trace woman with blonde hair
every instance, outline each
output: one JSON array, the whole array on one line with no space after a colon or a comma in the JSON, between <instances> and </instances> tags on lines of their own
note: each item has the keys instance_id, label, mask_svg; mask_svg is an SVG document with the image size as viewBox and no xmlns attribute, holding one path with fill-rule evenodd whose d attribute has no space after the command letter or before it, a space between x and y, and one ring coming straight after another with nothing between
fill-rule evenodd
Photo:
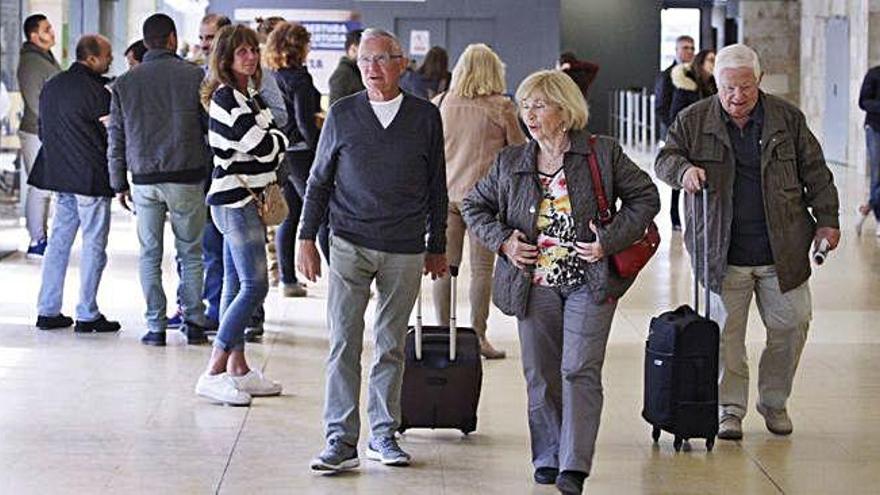
<instances>
[{"instance_id":1,"label":"woman with blonde hair","mask_svg":"<svg viewBox=\"0 0 880 495\"><path fill-rule=\"evenodd\" d=\"M463 201L463 212L470 231L491 251L501 253L495 272L494 301L503 313L517 316L524 372L527 384L529 425L535 481L540 484L555 484L562 494L580 494L591 469L603 400L601 372L612 321L618 301L635 279L619 277L607 258L625 249L642 237L660 207L658 192L650 177L626 156L617 142L607 137L593 137L587 129L588 110L579 87L561 71L540 71L524 79L515 96L533 142L503 149L492 168ZM619 204L608 222L600 222L590 163L594 157L609 205Z\"/></svg>"},{"instance_id":2,"label":"woman with blonde hair","mask_svg":"<svg viewBox=\"0 0 880 495\"><path fill-rule=\"evenodd\" d=\"M467 229L462 217L461 202L479 180L487 174L497 153L506 146L524 144L525 137L518 123L515 104L503 94L506 90L504 65L496 53L484 44L472 44L465 49L453 71L450 90L435 97L433 101L440 109L444 128L447 184L449 203L447 221L447 255L450 265L457 266L461 263L464 237ZM505 352L495 349L487 339L487 322L492 286L492 275L495 253L486 249L469 234L469 260L471 279L469 298L471 305L471 323L480 340L481 354L488 359L505 358ZM447 275L434 283L433 296L436 315L442 323L449 320L451 282Z\"/></svg>"},{"instance_id":3,"label":"woman with blonde hair","mask_svg":"<svg viewBox=\"0 0 880 495\"><path fill-rule=\"evenodd\" d=\"M288 217L278 228L275 235L276 251L278 255L282 293L286 297L298 297L307 295L304 286L297 280L295 262L296 233L305 195L306 184L315 155L319 134L316 117L320 110L320 94L316 88L306 66L307 57L310 50L310 33L299 23L279 22L268 36L265 48L265 63L271 69L270 76L275 78L283 97L289 118L283 130L290 141L285 156L287 176L283 184L284 194L290 208ZM325 221L319 234L320 244L328 261L328 230Z\"/></svg>"},{"instance_id":4,"label":"woman with blonde hair","mask_svg":"<svg viewBox=\"0 0 880 495\"><path fill-rule=\"evenodd\" d=\"M267 262L265 248L265 228L260 217L256 200L265 187L277 181L277 171L288 139L276 126L271 113L255 88L260 88L261 77L259 40L255 31L242 25L229 25L217 31L210 63L209 79L203 88L202 98L209 106L209 143L214 153L214 166L207 198L213 221L223 235L224 277L219 326L207 368L196 384L196 393L218 402L234 405L249 405L253 396L280 395L281 385L265 378L260 371L250 368L245 358L245 329L255 308L262 305L268 290Z\"/></svg>"}]
</instances>

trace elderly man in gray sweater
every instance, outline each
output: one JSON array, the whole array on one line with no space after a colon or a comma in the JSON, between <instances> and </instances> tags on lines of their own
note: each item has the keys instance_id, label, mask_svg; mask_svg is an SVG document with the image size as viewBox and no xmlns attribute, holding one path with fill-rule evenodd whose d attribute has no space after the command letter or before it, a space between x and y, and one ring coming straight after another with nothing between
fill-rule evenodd
<instances>
[{"instance_id":1,"label":"elderly man in gray sweater","mask_svg":"<svg viewBox=\"0 0 880 495\"><path fill-rule=\"evenodd\" d=\"M378 293L374 329L376 356L369 376L368 411L371 433L366 457L390 465L408 465L411 457L396 444L394 434L400 422L400 399L404 361L404 341L409 316L418 294L422 270L437 278L446 272L445 241L447 202L443 132L439 111L431 103L401 92L397 83L407 63L397 39L387 32L373 29L363 32L357 60L367 89L335 102L323 128L306 193L298 252L298 269L312 282L320 275L320 260L314 238L329 205L331 236L328 312L330 327L330 353L327 361L324 417L326 448L310 464L317 471L338 471L358 467L360 371L365 310L370 296L370 284L375 280Z\"/></svg>"}]
</instances>

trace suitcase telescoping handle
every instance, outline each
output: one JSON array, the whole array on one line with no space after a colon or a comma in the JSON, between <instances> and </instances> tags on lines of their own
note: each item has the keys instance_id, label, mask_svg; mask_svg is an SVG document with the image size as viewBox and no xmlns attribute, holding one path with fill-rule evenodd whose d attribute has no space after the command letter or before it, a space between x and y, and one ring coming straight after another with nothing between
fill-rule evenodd
<instances>
[{"instance_id":1,"label":"suitcase telescoping handle","mask_svg":"<svg viewBox=\"0 0 880 495\"><path fill-rule=\"evenodd\" d=\"M450 342L449 345L449 357L450 361L455 361L457 352L456 346L457 340L457 286L458 266L449 266L449 272L452 280L450 314L449 329ZM417 302L417 307L415 331L415 354L416 360L421 360L422 356L422 337L423 333L422 324L422 299L420 290Z\"/></svg>"},{"instance_id":2,"label":"suitcase telescoping handle","mask_svg":"<svg viewBox=\"0 0 880 495\"><path fill-rule=\"evenodd\" d=\"M694 310L699 314L699 293L698 266L702 261L703 282L705 293L705 316L708 320L710 316L709 261L709 243L708 239L709 235L708 217L707 213L708 207L708 185L704 183L701 190L697 193L687 195L691 197L692 204L693 220L692 238L694 249L693 255L695 260L694 269ZM699 252L697 229L697 196L701 196L703 227L703 245L702 253Z\"/></svg>"}]
</instances>

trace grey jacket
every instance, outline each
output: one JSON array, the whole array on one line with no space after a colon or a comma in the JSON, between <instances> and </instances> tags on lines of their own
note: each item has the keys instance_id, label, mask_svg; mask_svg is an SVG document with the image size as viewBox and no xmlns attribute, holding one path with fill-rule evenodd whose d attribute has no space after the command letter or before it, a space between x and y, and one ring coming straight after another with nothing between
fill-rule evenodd
<instances>
[{"instance_id":1,"label":"grey jacket","mask_svg":"<svg viewBox=\"0 0 880 495\"><path fill-rule=\"evenodd\" d=\"M523 145L507 147L500 152L489 174L479 182L463 201L463 215L469 229L481 243L493 252L500 253L501 244L517 229L524 233L532 244L536 242L538 209L542 194L536 165L538 144L531 141ZM588 265L586 284L597 302L621 297L635 279L621 279L610 268L608 256L621 251L639 239L660 208L658 191L651 178L627 157L617 142L608 137L598 137L595 149L602 175L604 189L610 203L622 202L611 223L598 229L605 256L600 262ZM598 211L588 161L590 151L588 131L570 131L571 146L564 159L564 167L573 214L577 222L577 236L580 241L592 242L596 239L589 227L590 220L597 219ZM497 256L493 286L493 301L503 313L523 318L526 314L532 269L519 270L503 256Z\"/></svg>"},{"instance_id":2,"label":"grey jacket","mask_svg":"<svg viewBox=\"0 0 880 495\"><path fill-rule=\"evenodd\" d=\"M32 134L38 134L39 105L39 99L43 86L48 79L61 72L61 68L51 52L42 49L30 42L26 42L21 46L19 65L17 71L18 84L24 101L24 112L18 130Z\"/></svg>"},{"instance_id":3,"label":"grey jacket","mask_svg":"<svg viewBox=\"0 0 880 495\"><path fill-rule=\"evenodd\" d=\"M205 138L207 131L207 115L200 101L199 91L205 74L199 66L187 62L167 50L150 50L144 57L143 63L118 78L112 88L111 112L108 153L111 187L117 192L129 190L127 172L131 172L134 184L177 183L196 183L206 179L211 166L211 157Z\"/></svg>"},{"instance_id":4,"label":"grey jacket","mask_svg":"<svg viewBox=\"0 0 880 495\"><path fill-rule=\"evenodd\" d=\"M780 98L762 93L764 120L761 142L761 164L765 214L772 253L781 291L786 292L803 284L811 274L809 252L817 226L839 228L838 214L839 204L837 191L818 142L810 131L800 110ZM682 175L691 165L705 169L709 190L708 228L709 238L709 285L713 292L720 293L726 269L733 216L733 190L736 171L735 160L718 95L697 102L679 113L669 130L664 148L659 153L655 163L656 176L675 188L681 188ZM689 227L693 225L694 215L690 202L686 200L686 215ZM701 240L705 227L699 214L696 228ZM687 249L693 255L692 235L688 234L685 238ZM697 274L702 281L702 267L696 266Z\"/></svg>"}]
</instances>

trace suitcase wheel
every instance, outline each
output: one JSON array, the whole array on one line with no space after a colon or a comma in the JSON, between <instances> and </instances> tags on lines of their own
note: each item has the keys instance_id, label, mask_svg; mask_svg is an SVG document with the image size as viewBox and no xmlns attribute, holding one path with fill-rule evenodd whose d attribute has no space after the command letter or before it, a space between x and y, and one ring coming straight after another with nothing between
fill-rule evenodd
<instances>
[{"instance_id":1,"label":"suitcase wheel","mask_svg":"<svg viewBox=\"0 0 880 495\"><path fill-rule=\"evenodd\" d=\"M654 443L658 442L661 435L661 430L658 426L654 426L652 432L652 436Z\"/></svg>"},{"instance_id":2,"label":"suitcase wheel","mask_svg":"<svg viewBox=\"0 0 880 495\"><path fill-rule=\"evenodd\" d=\"M683 443L683 444L682 448L684 452L689 452L692 450L692 446L688 439L685 439Z\"/></svg>"},{"instance_id":3,"label":"suitcase wheel","mask_svg":"<svg viewBox=\"0 0 880 495\"><path fill-rule=\"evenodd\" d=\"M675 436L673 444L674 449L676 452L680 452L682 448L683 440L680 436Z\"/></svg>"},{"instance_id":4,"label":"suitcase wheel","mask_svg":"<svg viewBox=\"0 0 880 495\"><path fill-rule=\"evenodd\" d=\"M707 439L706 442L706 448L707 452L712 452L715 442L715 438L714 436L712 437Z\"/></svg>"}]
</instances>

